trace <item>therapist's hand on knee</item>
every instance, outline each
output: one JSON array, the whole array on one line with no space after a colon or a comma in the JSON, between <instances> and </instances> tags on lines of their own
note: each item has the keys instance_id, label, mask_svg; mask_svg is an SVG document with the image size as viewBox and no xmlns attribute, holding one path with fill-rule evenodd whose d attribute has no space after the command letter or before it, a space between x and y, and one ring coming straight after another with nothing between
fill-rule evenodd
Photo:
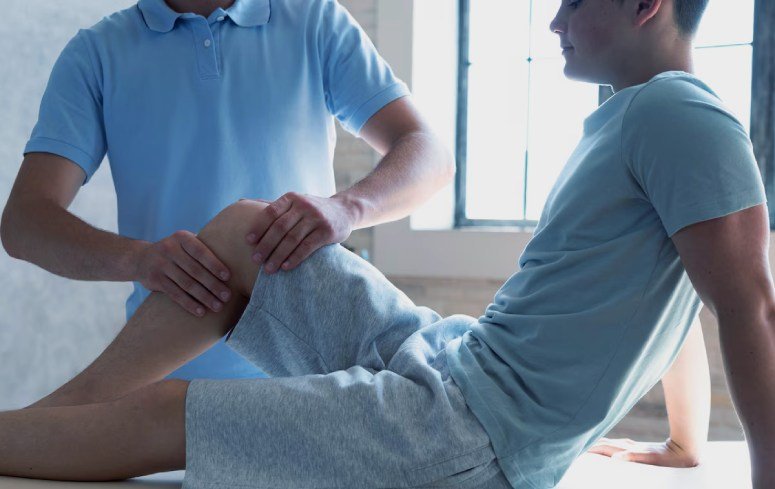
<instances>
[{"instance_id":1,"label":"therapist's hand on knee","mask_svg":"<svg viewBox=\"0 0 775 489\"><path fill-rule=\"evenodd\" d=\"M223 303L229 300L232 294L224 282L230 277L230 271L196 235L188 231L181 230L155 243L150 243L136 256L136 280L149 290L162 292L190 313L202 318L207 308L218 313L223 307Z\"/></svg>"},{"instance_id":2,"label":"therapist's hand on knee","mask_svg":"<svg viewBox=\"0 0 775 489\"><path fill-rule=\"evenodd\" d=\"M273 202L263 201L271 204L257 214L254 224L246 236L246 242L255 246L253 252L253 261L264 266L264 272L271 274L281 269L286 271L294 268L318 249L329 244L340 243L349 237L353 229L355 220L354 209L341 198L335 196L327 198L289 192Z\"/></svg>"}]
</instances>

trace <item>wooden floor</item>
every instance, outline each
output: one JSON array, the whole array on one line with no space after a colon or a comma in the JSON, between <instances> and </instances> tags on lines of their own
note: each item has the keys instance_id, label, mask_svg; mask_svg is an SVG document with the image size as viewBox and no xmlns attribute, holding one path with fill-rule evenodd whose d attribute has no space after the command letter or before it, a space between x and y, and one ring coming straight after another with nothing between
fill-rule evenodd
<instances>
[{"instance_id":1,"label":"wooden floor","mask_svg":"<svg viewBox=\"0 0 775 489\"><path fill-rule=\"evenodd\" d=\"M709 447L708 456L701 466L690 469L670 469L614 460L599 455L585 454L574 463L556 489L745 489L751 488L747 448L743 442L712 442ZM135 489L176 489L181 487L185 471L176 471L147 476L120 482L100 483L61 482L5 477L0 477L0 489L57 489L83 487L91 489L116 489L121 485Z\"/></svg>"}]
</instances>

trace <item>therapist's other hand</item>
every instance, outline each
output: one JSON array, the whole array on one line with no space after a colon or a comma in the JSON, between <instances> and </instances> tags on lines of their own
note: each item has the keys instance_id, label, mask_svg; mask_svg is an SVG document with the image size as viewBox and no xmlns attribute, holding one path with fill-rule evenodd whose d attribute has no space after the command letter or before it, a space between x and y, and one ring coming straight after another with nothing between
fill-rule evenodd
<instances>
[{"instance_id":1,"label":"therapist's other hand","mask_svg":"<svg viewBox=\"0 0 775 489\"><path fill-rule=\"evenodd\" d=\"M318 249L329 244L340 243L350 236L354 223L353 211L343 199L336 196L326 198L289 192L270 204L259 213L254 225L246 236L247 243L255 246L253 252L253 261L259 264L264 264L264 272L271 274L281 269L286 271L294 268Z\"/></svg>"},{"instance_id":2,"label":"therapist's other hand","mask_svg":"<svg viewBox=\"0 0 775 489\"><path fill-rule=\"evenodd\" d=\"M181 230L155 243L150 243L138 254L136 263L137 267L135 276L140 283L149 290L163 292L173 301L195 316L203 317L207 308L218 313L223 307L223 303L228 301L232 294L223 281L228 280L231 272L196 235L188 231Z\"/></svg>"},{"instance_id":3,"label":"therapist's other hand","mask_svg":"<svg viewBox=\"0 0 775 489\"><path fill-rule=\"evenodd\" d=\"M615 439L601 438L596 444L589 449L589 453L596 453L621 460L666 467L687 468L699 465L699 456L688 452L669 438L664 442L651 443L647 442L638 442L628 439Z\"/></svg>"}]
</instances>

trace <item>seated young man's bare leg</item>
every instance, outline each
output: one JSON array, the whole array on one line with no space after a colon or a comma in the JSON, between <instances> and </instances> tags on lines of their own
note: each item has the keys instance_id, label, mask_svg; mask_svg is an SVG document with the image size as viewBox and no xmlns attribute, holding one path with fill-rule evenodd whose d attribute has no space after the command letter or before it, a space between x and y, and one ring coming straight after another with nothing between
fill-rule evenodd
<instances>
[{"instance_id":1,"label":"seated young man's bare leg","mask_svg":"<svg viewBox=\"0 0 775 489\"><path fill-rule=\"evenodd\" d=\"M201 318L192 315L161 293L153 292L139 307L134 315L102 354L80 374L51 394L29 407L63 406L101 402L119 398L134 390L160 380L213 345L235 325L245 308L258 272L258 266L251 259L252 246L244 240L249 226L259 218L259 213L267 204L250 200L242 200L227 207L208 223L199 234L199 238L225 263L232 273L227 284L234 294L219 313L209 311Z\"/></svg>"}]
</instances>

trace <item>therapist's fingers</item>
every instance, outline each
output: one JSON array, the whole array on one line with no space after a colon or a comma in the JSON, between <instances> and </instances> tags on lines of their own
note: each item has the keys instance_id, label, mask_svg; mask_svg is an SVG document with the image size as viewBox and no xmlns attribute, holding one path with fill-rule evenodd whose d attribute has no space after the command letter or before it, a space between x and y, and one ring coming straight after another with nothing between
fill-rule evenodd
<instances>
[{"instance_id":1,"label":"therapist's fingers","mask_svg":"<svg viewBox=\"0 0 775 489\"><path fill-rule=\"evenodd\" d=\"M326 238L326 234L321 229L317 229L306 236L306 238L301 242L284 262L282 263L281 268L286 271L291 270L297 266L320 248L331 243Z\"/></svg>"},{"instance_id":2,"label":"therapist's fingers","mask_svg":"<svg viewBox=\"0 0 775 489\"><path fill-rule=\"evenodd\" d=\"M266 263L267 259L275 250L280 243L285 239L288 234L302 219L302 214L291 209L275 220L267 230L256 246L253 251L253 261L259 264Z\"/></svg>"},{"instance_id":3,"label":"therapist's fingers","mask_svg":"<svg viewBox=\"0 0 775 489\"><path fill-rule=\"evenodd\" d=\"M216 277L198 261L184 252L180 256L176 256L176 264L184 271L202 285L214 296L225 302L230 299L231 293L228 287Z\"/></svg>"},{"instance_id":4,"label":"therapist's fingers","mask_svg":"<svg viewBox=\"0 0 775 489\"><path fill-rule=\"evenodd\" d=\"M170 278L165 276L161 283L160 291L170 298L174 302L182 307L187 311L196 316L201 317L205 315L205 307L193 299Z\"/></svg>"},{"instance_id":5,"label":"therapist's fingers","mask_svg":"<svg viewBox=\"0 0 775 489\"><path fill-rule=\"evenodd\" d=\"M190 256L200 263L214 276L224 281L229 279L230 273L228 269L204 243L196 236L189 232L187 237L181 241L182 249Z\"/></svg>"},{"instance_id":6,"label":"therapist's fingers","mask_svg":"<svg viewBox=\"0 0 775 489\"><path fill-rule=\"evenodd\" d=\"M168 277L183 291L201 304L215 312L221 311L223 304L213 295L198 282L181 268L177 266L170 266L166 271Z\"/></svg>"},{"instance_id":7,"label":"therapist's fingers","mask_svg":"<svg viewBox=\"0 0 775 489\"><path fill-rule=\"evenodd\" d=\"M258 213L246 236L246 243L253 245L258 243L267 231L273 225L276 220L289 211L292 207L292 194L286 194L271 203Z\"/></svg>"},{"instance_id":8,"label":"therapist's fingers","mask_svg":"<svg viewBox=\"0 0 775 489\"><path fill-rule=\"evenodd\" d=\"M269 274L273 273L278 270L298 247L314 230L314 223L306 219L301 219L283 238L271 253L270 257L265 261L264 271Z\"/></svg>"},{"instance_id":9,"label":"therapist's fingers","mask_svg":"<svg viewBox=\"0 0 775 489\"><path fill-rule=\"evenodd\" d=\"M180 230L154 243L148 243L137 253L132 255L135 261L136 272L135 279L149 290L168 293L172 299L194 315L201 316L205 312L197 313L198 308L206 307L215 310L215 299L205 287L215 288L219 295L224 290L218 287L228 288L224 283L217 287L213 283L230 278L230 271L198 237L188 230ZM193 304L180 294L184 294L188 288L191 292L189 299L202 300L201 305Z\"/></svg>"}]
</instances>

